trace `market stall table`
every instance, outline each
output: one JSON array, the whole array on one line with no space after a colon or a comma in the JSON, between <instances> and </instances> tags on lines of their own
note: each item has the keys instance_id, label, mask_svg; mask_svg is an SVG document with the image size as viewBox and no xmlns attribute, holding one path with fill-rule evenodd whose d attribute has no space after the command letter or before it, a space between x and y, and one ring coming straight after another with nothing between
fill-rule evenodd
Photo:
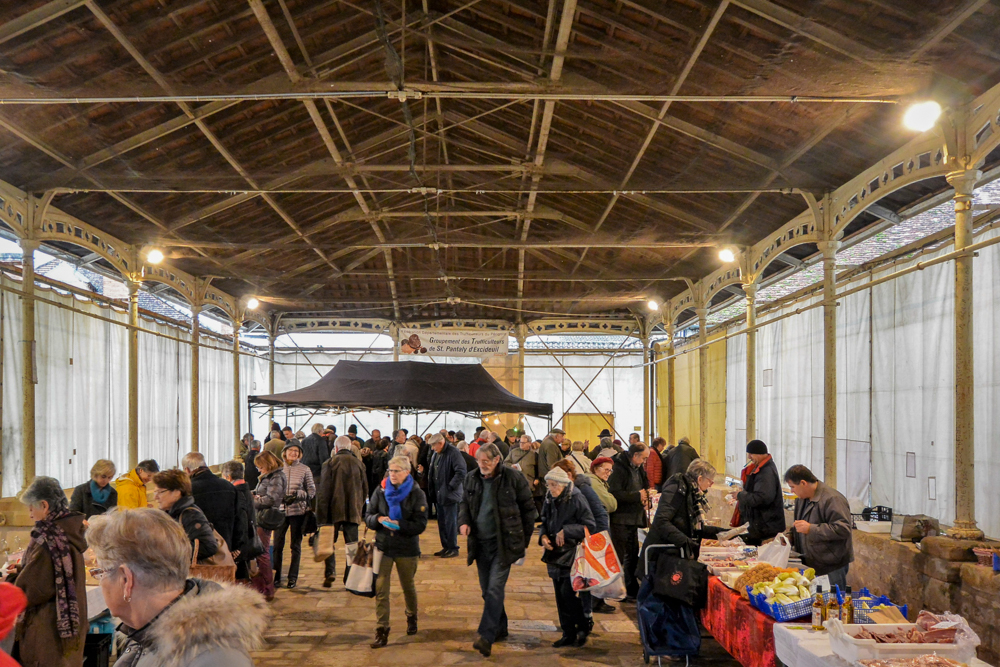
<instances>
[{"instance_id":1,"label":"market stall table","mask_svg":"<svg viewBox=\"0 0 1000 667\"><path fill-rule=\"evenodd\" d=\"M718 577L709 577L707 606L701 613L702 623L722 647L745 667L773 667L775 663L775 642L773 628L776 624L774 620L751 606L749 602L724 584Z\"/></svg>"},{"instance_id":2,"label":"market stall table","mask_svg":"<svg viewBox=\"0 0 1000 667\"><path fill-rule=\"evenodd\" d=\"M834 655L830 645L829 634L825 631L813 631L809 625L798 623L776 623L773 627L774 639L773 646L777 660L790 667L849 667L849 663ZM969 667L991 667L986 663L977 659L973 659L968 663ZM929 645L928 653L932 652L932 646Z\"/></svg>"}]
</instances>

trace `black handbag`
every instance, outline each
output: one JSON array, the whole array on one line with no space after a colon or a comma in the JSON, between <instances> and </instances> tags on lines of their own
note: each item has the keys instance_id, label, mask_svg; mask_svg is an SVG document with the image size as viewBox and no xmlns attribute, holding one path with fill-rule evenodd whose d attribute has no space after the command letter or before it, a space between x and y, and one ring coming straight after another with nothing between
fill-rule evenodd
<instances>
[{"instance_id":1,"label":"black handbag","mask_svg":"<svg viewBox=\"0 0 1000 667\"><path fill-rule=\"evenodd\" d=\"M572 567L575 560L576 546L566 545L562 547L555 546L554 539L552 542L553 550L543 550L541 561L547 564L568 568Z\"/></svg>"},{"instance_id":2,"label":"black handbag","mask_svg":"<svg viewBox=\"0 0 1000 667\"><path fill-rule=\"evenodd\" d=\"M319 529L318 523L315 512L311 509L308 509L304 516L302 531L304 535L311 535L317 533Z\"/></svg>"},{"instance_id":3,"label":"black handbag","mask_svg":"<svg viewBox=\"0 0 1000 667\"><path fill-rule=\"evenodd\" d=\"M240 553L238 560L243 562L247 562L255 559L263 554L265 550L261 540L254 526L251 524L252 532L252 537L249 543L249 546Z\"/></svg>"},{"instance_id":4,"label":"black handbag","mask_svg":"<svg viewBox=\"0 0 1000 667\"><path fill-rule=\"evenodd\" d=\"M271 531L279 529L285 520L285 514L280 510L275 507L268 507L257 510L256 515L256 524L261 528L267 531Z\"/></svg>"},{"instance_id":5,"label":"black handbag","mask_svg":"<svg viewBox=\"0 0 1000 667\"><path fill-rule=\"evenodd\" d=\"M657 560L655 576L653 584L654 594L674 600L695 608L700 608L704 606L707 596L708 572L706 565L697 561L661 553Z\"/></svg>"}]
</instances>

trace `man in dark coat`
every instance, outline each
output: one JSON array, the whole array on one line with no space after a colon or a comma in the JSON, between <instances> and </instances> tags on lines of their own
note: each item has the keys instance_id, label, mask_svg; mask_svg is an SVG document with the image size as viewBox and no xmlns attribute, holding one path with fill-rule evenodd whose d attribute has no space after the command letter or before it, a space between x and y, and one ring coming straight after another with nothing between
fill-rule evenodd
<instances>
[{"instance_id":1,"label":"man in dark coat","mask_svg":"<svg viewBox=\"0 0 1000 667\"><path fill-rule=\"evenodd\" d=\"M635 574L638 560L639 547L637 529L647 527L648 490L649 486L645 471L645 463L650 451L645 444L639 443L614 457L614 466L608 481L609 491L616 498L618 505L616 511L610 515L610 533L613 544L621 562L626 588L626 601L634 601L639 587Z\"/></svg>"},{"instance_id":2,"label":"man in dark coat","mask_svg":"<svg viewBox=\"0 0 1000 667\"><path fill-rule=\"evenodd\" d=\"M248 487L251 491L256 488L259 477L259 472L256 467L255 462L256 456L261 452L261 442L258 440L253 440L250 444L248 450L243 456L244 470L244 479Z\"/></svg>"},{"instance_id":3,"label":"man in dark coat","mask_svg":"<svg viewBox=\"0 0 1000 667\"><path fill-rule=\"evenodd\" d=\"M785 519L781 486L778 470L767 450L766 444L758 439L748 443L746 450L752 462L744 470L745 475L743 479L744 489L737 494L735 499L738 507L740 524L749 523L747 544L758 546L785 531Z\"/></svg>"},{"instance_id":4,"label":"man in dark coat","mask_svg":"<svg viewBox=\"0 0 1000 667\"><path fill-rule=\"evenodd\" d=\"M330 457L330 452L328 444L322 434L325 429L321 424L318 423L313 425L310 435L303 439L301 446L303 452L302 463L308 467L311 471L315 480L319 480L323 465Z\"/></svg>"},{"instance_id":5,"label":"man in dark coat","mask_svg":"<svg viewBox=\"0 0 1000 667\"><path fill-rule=\"evenodd\" d=\"M223 479L233 485L237 493L237 499L236 518L234 523L232 555L237 565L236 580L250 580L248 563L258 555L253 553L256 530L255 516L252 493L245 479L244 465L238 461L227 461L220 466L220 472Z\"/></svg>"},{"instance_id":6,"label":"man in dark coat","mask_svg":"<svg viewBox=\"0 0 1000 667\"><path fill-rule=\"evenodd\" d=\"M696 459L700 458L698 452L691 446L688 438L684 437L679 442L677 446L669 450L665 460L666 468L663 472L665 480L680 472L686 472L691 462Z\"/></svg>"},{"instance_id":7,"label":"man in dark coat","mask_svg":"<svg viewBox=\"0 0 1000 667\"><path fill-rule=\"evenodd\" d=\"M553 428L550 432L542 441L542 443L537 453L537 474L540 479L544 479L549 470L554 466L555 462L564 457L564 454L561 449L561 444L565 437L565 432L561 429L557 428Z\"/></svg>"},{"instance_id":8,"label":"man in dark coat","mask_svg":"<svg viewBox=\"0 0 1000 667\"><path fill-rule=\"evenodd\" d=\"M818 480L808 468L802 465L794 465L785 473L784 479L797 497L794 508L794 524L789 530L793 548L800 553L804 564L815 569L817 576L828 575L831 585L845 586L850 563L854 560L852 521L848 501L840 492Z\"/></svg>"},{"instance_id":9,"label":"man in dark coat","mask_svg":"<svg viewBox=\"0 0 1000 667\"><path fill-rule=\"evenodd\" d=\"M197 452L190 452L183 457L181 463L191 480L192 494L195 504L200 508L214 528L223 538L231 551L233 547L233 539L237 510L237 493L235 487L229 482L216 476L207 466L203 455Z\"/></svg>"},{"instance_id":10,"label":"man in dark coat","mask_svg":"<svg viewBox=\"0 0 1000 667\"><path fill-rule=\"evenodd\" d=\"M507 618L504 606L504 596L511 565L525 556L526 547L532 533L536 514L532 492L524 476L517 471L502 464L501 452L495 444L489 443L480 447L475 457L478 468L467 475L459 515L460 534L468 538L468 563L476 562L484 605L477 638L473 647L486 657L490 655L493 642L508 635Z\"/></svg>"},{"instance_id":11,"label":"man in dark coat","mask_svg":"<svg viewBox=\"0 0 1000 667\"><path fill-rule=\"evenodd\" d=\"M442 549L434 555L446 558L455 557L459 554L457 539L458 533L458 506L462 499L464 479L468 473L465 462L459 451L439 434L433 434L427 440L434 452L430 464L430 480L436 495L435 501L437 510L439 532Z\"/></svg>"},{"instance_id":12,"label":"man in dark coat","mask_svg":"<svg viewBox=\"0 0 1000 667\"><path fill-rule=\"evenodd\" d=\"M339 436L335 443L336 453L324 463L317 493L316 513L319 526L334 526L334 543L342 532L346 544L358 542L358 526L364 519L364 505L368 495L367 473L364 464L353 455L351 450L352 440L346 436ZM330 588L335 577L336 563L335 553L325 560L325 578L323 587Z\"/></svg>"}]
</instances>

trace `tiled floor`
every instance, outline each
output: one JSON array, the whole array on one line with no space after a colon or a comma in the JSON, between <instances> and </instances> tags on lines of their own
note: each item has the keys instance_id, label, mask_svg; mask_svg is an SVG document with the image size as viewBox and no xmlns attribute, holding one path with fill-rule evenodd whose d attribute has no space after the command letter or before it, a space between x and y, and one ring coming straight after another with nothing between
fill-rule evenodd
<instances>
[{"instance_id":1,"label":"tiled floor","mask_svg":"<svg viewBox=\"0 0 1000 667\"><path fill-rule=\"evenodd\" d=\"M349 594L338 580L332 589L322 589L322 565L312 562L311 551L304 544L303 565L296 590L280 589L273 605L275 616L266 635L267 647L254 656L258 667L366 666L377 665L396 667L440 667L480 662L484 660L472 647L482 608L475 566L466 567L464 544L459 558L441 559L429 555L439 549L436 525L432 521L422 540L422 555L417 574L420 631L414 636L406 636L402 594L393 574L392 627L388 646L374 651L368 647L375 629L375 600ZM513 568L507 588L506 607L510 622L510 638L495 645L489 662L512 667L546 664L640 666L644 662L632 604L623 612L594 615L598 625L584 648L553 649L550 644L559 637L553 592L537 547L531 547L525 566ZM702 655L691 664L734 667L738 665L709 637L703 641ZM342 574L342 543L338 555L338 574Z\"/></svg>"}]
</instances>

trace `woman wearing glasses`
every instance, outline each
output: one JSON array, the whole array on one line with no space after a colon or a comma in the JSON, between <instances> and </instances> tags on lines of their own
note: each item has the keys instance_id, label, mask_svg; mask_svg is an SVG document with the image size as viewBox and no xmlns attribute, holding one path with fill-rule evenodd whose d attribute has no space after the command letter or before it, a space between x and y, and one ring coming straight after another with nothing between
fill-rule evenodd
<instances>
[{"instance_id":1,"label":"woman wearing glasses","mask_svg":"<svg viewBox=\"0 0 1000 667\"><path fill-rule=\"evenodd\" d=\"M391 458L388 464L388 476L372 494L365 519L367 527L376 532L376 546L382 555L376 586L376 602L377 624L375 639L370 648L381 648L387 644L390 627L390 576L394 565L404 594L407 622L407 635L417 634L417 598L414 579L420 554L419 536L426 529L428 518L426 496L410 475L411 465L409 456L401 455Z\"/></svg>"},{"instance_id":2,"label":"woman wearing glasses","mask_svg":"<svg viewBox=\"0 0 1000 667\"><path fill-rule=\"evenodd\" d=\"M212 525L198 506L194 502L190 478L186 472L176 469L168 469L154 475L154 502L173 519L181 524L193 547L196 538L199 542L197 559L202 560L212 557L218 551L218 547Z\"/></svg>"},{"instance_id":3,"label":"woman wearing glasses","mask_svg":"<svg viewBox=\"0 0 1000 667\"><path fill-rule=\"evenodd\" d=\"M82 665L84 641L88 628L83 551L87 548L84 532L84 515L69 510L66 496L59 481L50 477L37 477L21 496L21 502L28 506L31 519L35 522L30 541L13 581L27 596L27 606L17 627L13 657L26 667L68 667Z\"/></svg>"},{"instance_id":4,"label":"woman wearing glasses","mask_svg":"<svg viewBox=\"0 0 1000 667\"><path fill-rule=\"evenodd\" d=\"M164 513L153 509L141 508L122 510L94 517L86 533L99 566L89 571L98 582L111 615L122 620L119 630L126 638L115 667L145 667L153 665L172 665L226 667L253 667L250 651L259 648L267 619L267 606L260 594L245 586L229 585L198 579L189 579L190 547L187 536L179 524Z\"/></svg>"}]
</instances>

